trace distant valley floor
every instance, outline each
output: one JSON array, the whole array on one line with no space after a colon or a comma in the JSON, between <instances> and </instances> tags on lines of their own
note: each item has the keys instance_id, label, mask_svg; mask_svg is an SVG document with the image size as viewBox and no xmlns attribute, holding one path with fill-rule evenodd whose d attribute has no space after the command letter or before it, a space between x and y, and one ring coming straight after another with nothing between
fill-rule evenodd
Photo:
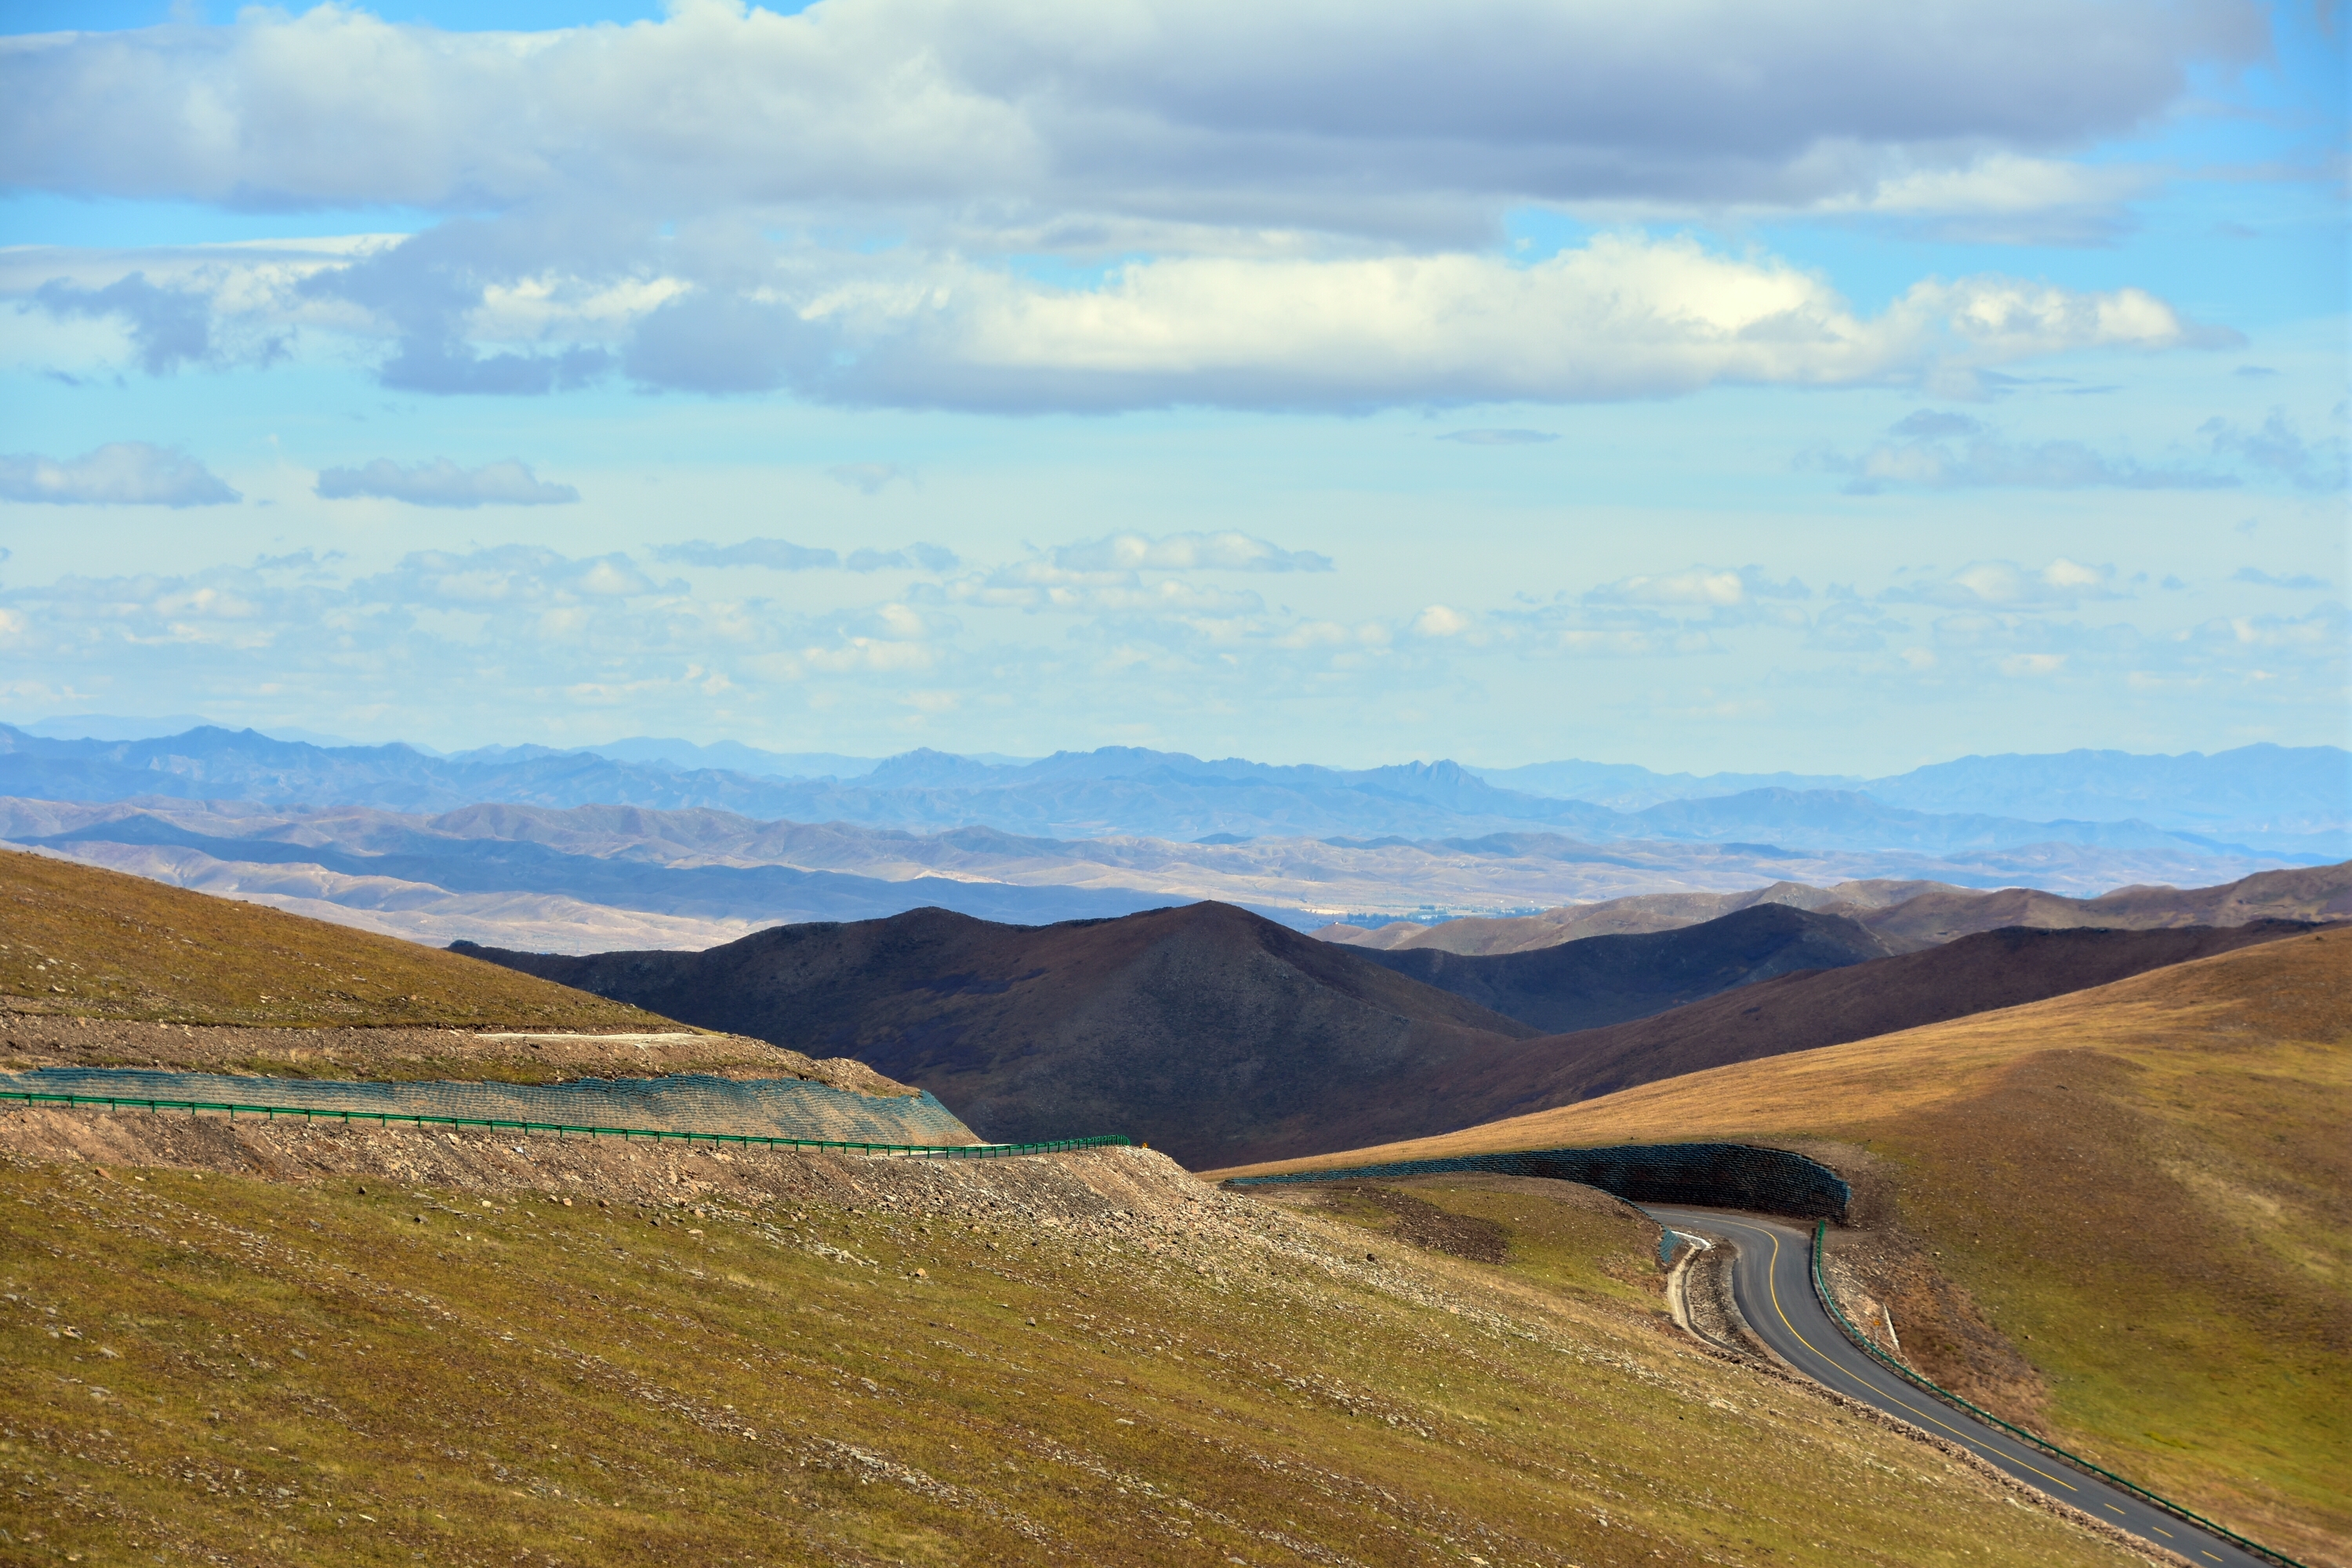
<instances>
[{"instance_id":1,"label":"distant valley floor","mask_svg":"<svg viewBox=\"0 0 2352 1568\"><path fill-rule=\"evenodd\" d=\"M759 821L720 811L480 805L431 817L366 808L297 809L158 798L100 804L0 798L0 839L50 854L435 945L460 939L527 951L583 952L625 948L707 949L771 924L878 918L929 905L1013 924L1108 917L1203 899L1230 902L1304 931L1341 921L1526 916L1561 906L1647 895L1737 893L1773 885L1894 880L1979 889L2019 886L2078 896L2137 883L2205 888L2303 861L2297 858L2055 841L1930 854L1909 850L1814 850L1754 843L1649 840L1592 844L1543 830L1432 839L1270 837L1207 844L1140 837L1041 839L979 826L929 834L844 825Z\"/></svg>"}]
</instances>

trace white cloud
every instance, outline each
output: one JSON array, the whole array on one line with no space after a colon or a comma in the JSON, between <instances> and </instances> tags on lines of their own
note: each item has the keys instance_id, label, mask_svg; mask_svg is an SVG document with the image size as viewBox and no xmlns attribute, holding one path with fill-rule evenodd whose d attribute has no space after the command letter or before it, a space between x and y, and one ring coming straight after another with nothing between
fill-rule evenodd
<instances>
[{"instance_id":1,"label":"white cloud","mask_svg":"<svg viewBox=\"0 0 2352 1568\"><path fill-rule=\"evenodd\" d=\"M233 503L243 498L191 457L142 442L117 442L102 446L77 458L62 461L31 454L0 456L0 500L55 504L156 505L177 508Z\"/></svg>"},{"instance_id":2,"label":"white cloud","mask_svg":"<svg viewBox=\"0 0 2352 1568\"><path fill-rule=\"evenodd\" d=\"M1766 9L1714 0L1635 14L1596 1L1265 6L1235 1L837 0L789 17L713 0L684 0L663 23L537 33L438 32L326 5L297 16L252 7L234 24L15 39L0 57L0 149L23 184L79 195L483 209L597 195L674 216L724 205L999 205L1007 222L1082 215L1246 226L1304 212L1315 227L1396 234L1473 221L1465 206L1499 198L1987 208L2087 199L2103 175L2049 172L2042 154L2137 126L2179 98L2191 64L2252 61L2268 43L2263 13L2241 0L2116 6L2081 0L1929 0L1895 14L1856 0Z\"/></svg>"},{"instance_id":3,"label":"white cloud","mask_svg":"<svg viewBox=\"0 0 2352 1568\"><path fill-rule=\"evenodd\" d=\"M2240 568L2231 575L2230 581L2291 590L2326 590L2332 586L2330 582L2308 573L2297 573L2284 575L2273 574L2255 567L2249 566Z\"/></svg>"},{"instance_id":4,"label":"white cloud","mask_svg":"<svg viewBox=\"0 0 2352 1568\"><path fill-rule=\"evenodd\" d=\"M888 552L863 546L845 556L828 547L807 547L777 538L755 538L723 546L702 541L687 541L659 545L654 552L657 560L706 567L752 566L784 572L839 568L860 574L890 569L907 569L935 573L950 571L960 563L956 552L943 546L921 542Z\"/></svg>"},{"instance_id":5,"label":"white cloud","mask_svg":"<svg viewBox=\"0 0 2352 1568\"><path fill-rule=\"evenodd\" d=\"M1727 609L1767 599L1798 600L1811 597L1811 591L1798 579L1777 584L1754 565L1736 570L1695 566L1680 573L1635 575L1592 590L1583 596L1587 603Z\"/></svg>"},{"instance_id":6,"label":"white cloud","mask_svg":"<svg viewBox=\"0 0 2352 1568\"><path fill-rule=\"evenodd\" d=\"M2268 28L2253 0L1927 0L1895 13L1855 0L1767 8L1708 0L1642 12L1581 0L1263 6L1234 0L834 0L790 16L713 0L681 0L665 21L528 34L435 31L330 5L296 16L251 6L227 27L172 26L0 40L0 153L19 189L267 206L404 205L454 216L420 236L100 256L0 255L0 288L58 316L119 323L124 354L151 371L273 357L312 331L362 335L389 387L437 394L546 395L619 374L644 386L923 406L1099 409L1189 403L1276 406L1652 397L1727 384L1967 386L2000 363L2083 347L2162 348L2223 342L2144 291L2083 292L1991 277L1920 283L1876 316L1861 315L1814 276L1769 258L1615 236L1527 267L1488 257L1503 213L1531 204L1685 216L1737 211L2014 218L2113 210L2138 175L2064 162L2068 151L2144 124L2181 99L2191 69L2259 58ZM1056 289L1003 269L1003 257L1147 257L1093 286ZM1526 433L1463 431L1454 438L1497 445Z\"/></svg>"},{"instance_id":7,"label":"white cloud","mask_svg":"<svg viewBox=\"0 0 2352 1568\"><path fill-rule=\"evenodd\" d=\"M540 480L520 459L505 459L467 470L446 458L405 466L386 458L376 458L359 468L331 468L320 471L313 491L322 499L384 499L426 507L469 509L486 505L532 506L577 502L581 497L573 486Z\"/></svg>"},{"instance_id":8,"label":"white cloud","mask_svg":"<svg viewBox=\"0 0 2352 1568\"><path fill-rule=\"evenodd\" d=\"M1331 558L1315 552L1285 550L1266 541L1235 531L1180 533L1156 536L1123 532L1091 542L1059 547L1051 552L1055 566L1070 573L1214 570L1271 572L1330 572L1333 568Z\"/></svg>"},{"instance_id":9,"label":"white cloud","mask_svg":"<svg viewBox=\"0 0 2352 1568\"><path fill-rule=\"evenodd\" d=\"M638 239L583 242L576 226L531 222L527 234L462 222L402 242L291 261L223 246L173 282L240 312L215 333L299 349L303 336L358 333L387 386L440 394L548 395L619 373L649 386L722 395L779 388L849 405L1089 410L1190 404L1262 407L1359 407L1424 402L1573 402L1678 395L1717 385L1975 387L2000 364L2084 349L2160 351L2234 342L2137 289L2086 293L1990 275L1918 283L1874 316L1860 315L1824 279L1769 256L1713 251L1695 240L1613 232L1528 266L1471 252L1274 258L1172 257L1132 263L1087 286L1055 287L951 254L835 252L738 240L721 256L688 254ZM648 286L616 306L583 264L620 271L685 263L725 268L732 282L671 294ZM95 299L105 268L71 252L0 256L0 287L38 293L43 276L71 275ZM544 308L527 334L499 339L481 302L499 275L539 279ZM880 468L844 464L845 483L887 483ZM1481 445L1520 439L1523 432L1460 432Z\"/></svg>"},{"instance_id":10,"label":"white cloud","mask_svg":"<svg viewBox=\"0 0 2352 1568\"><path fill-rule=\"evenodd\" d=\"M1896 423L1888 433L1898 439L1878 443L1857 456L1835 452L1814 453L1808 459L1811 466L1849 476L1848 492L1866 495L1904 489L1946 489L1991 488L2057 489L2111 488L2136 489L2209 489L2236 487L2236 476L2204 468L2145 465L2126 457L2109 456L2076 440L2017 441L2005 437L1982 420L1948 411L1922 409Z\"/></svg>"},{"instance_id":11,"label":"white cloud","mask_svg":"<svg viewBox=\"0 0 2352 1568\"><path fill-rule=\"evenodd\" d=\"M1912 574L1881 595L1885 602L1972 607L2072 606L2084 601L2130 597L2113 564L2084 564L2059 556L2037 571L2007 560L1978 561L1948 574Z\"/></svg>"}]
</instances>

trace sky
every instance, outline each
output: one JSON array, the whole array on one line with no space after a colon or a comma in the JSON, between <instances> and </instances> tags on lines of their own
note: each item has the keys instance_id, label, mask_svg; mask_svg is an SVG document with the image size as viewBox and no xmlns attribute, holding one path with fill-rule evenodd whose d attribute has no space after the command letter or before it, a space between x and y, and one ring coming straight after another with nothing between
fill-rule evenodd
<instances>
[{"instance_id":1,"label":"sky","mask_svg":"<svg viewBox=\"0 0 2352 1568\"><path fill-rule=\"evenodd\" d=\"M1573 756L1673 769L1885 773L1969 752L2348 743L2347 43L2340 7L2230 0L1863 0L1234 4L1234 0L824 0L804 8L509 3L266 7L0 0L0 721L161 713L446 748L658 735L877 756L917 747L1027 756L1113 743L1351 767L1444 756L1492 767Z\"/></svg>"}]
</instances>

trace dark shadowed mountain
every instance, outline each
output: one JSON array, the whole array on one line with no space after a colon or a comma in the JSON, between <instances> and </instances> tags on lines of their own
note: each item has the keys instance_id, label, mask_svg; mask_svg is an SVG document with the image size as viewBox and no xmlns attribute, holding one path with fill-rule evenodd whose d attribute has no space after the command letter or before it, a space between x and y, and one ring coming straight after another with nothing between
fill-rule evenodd
<instances>
[{"instance_id":1,"label":"dark shadowed mountain","mask_svg":"<svg viewBox=\"0 0 2352 1568\"><path fill-rule=\"evenodd\" d=\"M2232 926L2140 930L2008 928L1969 935L1937 947L1823 973L1790 973L1637 1021L1534 1041L1507 1063L1496 1062L1491 1079L1461 1086L1469 1097L1511 1102L1496 1117L1567 1104L1643 1084L1734 1063L1864 1039L2101 985L2154 969L2330 928L2304 922L2267 920ZM1508 1075L1531 1068L1514 1084Z\"/></svg>"},{"instance_id":2,"label":"dark shadowed mountain","mask_svg":"<svg viewBox=\"0 0 2352 1568\"><path fill-rule=\"evenodd\" d=\"M1887 957L1914 944L1893 942L1851 920L1770 902L1697 924L1650 934L1591 936L1531 951L1470 956L1431 947L1352 951L1397 973L1457 994L1549 1034L1594 1029L1664 1012L1723 992L1800 970L1832 970Z\"/></svg>"},{"instance_id":3,"label":"dark shadowed mountain","mask_svg":"<svg viewBox=\"0 0 2352 1568\"><path fill-rule=\"evenodd\" d=\"M570 957L453 944L458 952L704 1026L751 1036L820 1057L848 1056L938 1095L982 1136L998 1142L1124 1131L1203 1169L1449 1131L1681 1072L1883 1033L2059 994L2308 928L2276 921L2226 930L2005 931L1968 938L1948 947L1761 981L1648 1019L1572 1034L1539 1036L1521 1023L1228 905L1204 903L1108 920L1019 928L926 909L880 921L781 927L703 952L631 952Z\"/></svg>"},{"instance_id":4,"label":"dark shadowed mountain","mask_svg":"<svg viewBox=\"0 0 2352 1568\"><path fill-rule=\"evenodd\" d=\"M457 943L455 950L609 997L666 997L685 1021L782 1043L822 1042L824 1056L847 1055L940 1096L983 1137L1005 1142L1121 1131L1196 1166L1271 1157L1275 1151L1336 1146L1325 1123L1422 1130L1421 1088L1535 1033L1525 1026L1229 905L1203 903L1108 920L1030 927L992 924L930 908L874 921L782 926L701 953L619 952L577 957L519 953Z\"/></svg>"}]
</instances>

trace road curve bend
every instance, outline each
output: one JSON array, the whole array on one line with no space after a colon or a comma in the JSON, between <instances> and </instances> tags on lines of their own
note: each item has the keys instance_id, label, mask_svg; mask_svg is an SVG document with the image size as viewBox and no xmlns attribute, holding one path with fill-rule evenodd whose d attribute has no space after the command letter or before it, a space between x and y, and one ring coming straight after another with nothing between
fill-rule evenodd
<instances>
[{"instance_id":1,"label":"road curve bend","mask_svg":"<svg viewBox=\"0 0 2352 1568\"><path fill-rule=\"evenodd\" d=\"M2011 1477L2196 1563L2231 1568L2276 1568L2269 1560L2154 1507L2131 1494L2018 1440L1915 1387L1855 1347L1829 1316L1814 1292L1811 1277L1811 1232L1756 1215L1646 1204L1639 1205L1662 1226L1727 1242L1736 1252L1732 1276L1735 1302L1747 1323L1790 1366L1825 1386L1965 1447Z\"/></svg>"}]
</instances>

